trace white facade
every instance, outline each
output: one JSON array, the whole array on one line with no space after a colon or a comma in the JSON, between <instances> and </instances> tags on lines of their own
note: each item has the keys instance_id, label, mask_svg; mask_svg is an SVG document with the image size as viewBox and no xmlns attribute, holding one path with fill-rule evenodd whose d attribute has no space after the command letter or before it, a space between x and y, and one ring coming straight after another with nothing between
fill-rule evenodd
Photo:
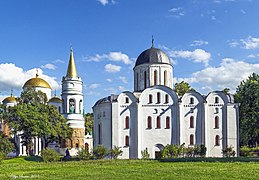
<instances>
[{"instance_id":1,"label":"white facade","mask_svg":"<svg viewBox=\"0 0 259 180\"><path fill-rule=\"evenodd\" d=\"M94 116L94 146L103 145L109 149L115 146L121 147L123 153L121 158L127 159L130 158L141 158L141 151L147 148L151 158L155 158L163 149L168 144L173 144L180 145L184 143L186 147L204 144L207 148L207 157L223 157L222 149L232 146L238 155L238 104L235 104L232 96L219 91L214 91L205 96L195 92L189 92L180 97L176 93L172 88L172 76L173 68L165 56L164 59L154 58L154 53L161 54L161 50L155 49L153 47L143 52L138 58L134 70L134 92L123 92L118 95L112 95L97 101L93 108ZM164 73L171 76L164 79ZM144 77L144 72L146 72L146 80ZM156 75L153 74L157 71Z\"/></svg>"}]
</instances>

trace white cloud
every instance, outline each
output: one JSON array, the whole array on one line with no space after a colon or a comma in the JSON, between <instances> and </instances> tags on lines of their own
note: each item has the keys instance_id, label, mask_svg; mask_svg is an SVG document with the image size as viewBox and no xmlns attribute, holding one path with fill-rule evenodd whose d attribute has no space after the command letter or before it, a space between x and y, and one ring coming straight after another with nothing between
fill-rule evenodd
<instances>
[{"instance_id":1,"label":"white cloud","mask_svg":"<svg viewBox=\"0 0 259 180\"><path fill-rule=\"evenodd\" d=\"M172 13L173 14L169 16L171 17L179 18L185 15L186 14L182 7L175 7L168 10L171 14Z\"/></svg>"},{"instance_id":2,"label":"white cloud","mask_svg":"<svg viewBox=\"0 0 259 180\"><path fill-rule=\"evenodd\" d=\"M61 64L65 63L63 60L57 59L52 62L54 63L63 63Z\"/></svg>"},{"instance_id":3,"label":"white cloud","mask_svg":"<svg viewBox=\"0 0 259 180\"><path fill-rule=\"evenodd\" d=\"M107 54L103 54L101 55L97 54L94 56L85 57L84 60L87 61L92 61L99 62L103 60L107 60L119 62L122 62L126 64L132 64L133 62L129 57L128 55L121 52L110 52Z\"/></svg>"},{"instance_id":4,"label":"white cloud","mask_svg":"<svg viewBox=\"0 0 259 180\"><path fill-rule=\"evenodd\" d=\"M250 58L254 58L259 57L259 54L251 54L246 57Z\"/></svg>"},{"instance_id":5,"label":"white cloud","mask_svg":"<svg viewBox=\"0 0 259 180\"><path fill-rule=\"evenodd\" d=\"M250 64L246 62L242 61L235 61L234 59L226 58L224 59L223 59L219 67L208 67L200 71L198 71L192 74L192 77L188 78L178 78L176 79L178 82L183 80L189 83L197 83L201 86L201 90L222 90L225 88L229 88L232 90L232 94L236 89L236 88L240 83L241 81L246 79L250 75L254 72L259 74L259 63L257 64Z\"/></svg>"},{"instance_id":6,"label":"white cloud","mask_svg":"<svg viewBox=\"0 0 259 180\"><path fill-rule=\"evenodd\" d=\"M243 14L246 14L246 11L242 9L239 11Z\"/></svg>"},{"instance_id":7,"label":"white cloud","mask_svg":"<svg viewBox=\"0 0 259 180\"><path fill-rule=\"evenodd\" d=\"M111 73L115 73L120 71L121 70L121 66L114 65L110 64L106 64L105 67L105 71Z\"/></svg>"},{"instance_id":8,"label":"white cloud","mask_svg":"<svg viewBox=\"0 0 259 180\"><path fill-rule=\"evenodd\" d=\"M95 89L99 87L101 85L99 84L96 83L92 84L88 87L91 89Z\"/></svg>"},{"instance_id":9,"label":"white cloud","mask_svg":"<svg viewBox=\"0 0 259 180\"><path fill-rule=\"evenodd\" d=\"M195 62L204 63L206 67L208 64L211 58L211 54L202 49L196 49L193 51L189 51L185 50L175 51L168 48L164 46L162 48L166 50L168 55L171 57L176 58L182 58L191 60Z\"/></svg>"},{"instance_id":10,"label":"white cloud","mask_svg":"<svg viewBox=\"0 0 259 180\"><path fill-rule=\"evenodd\" d=\"M119 78L123 83L127 84L128 82L125 76L120 76Z\"/></svg>"},{"instance_id":11,"label":"white cloud","mask_svg":"<svg viewBox=\"0 0 259 180\"><path fill-rule=\"evenodd\" d=\"M120 86L117 88L121 91L126 91L126 88L122 86Z\"/></svg>"},{"instance_id":12,"label":"white cloud","mask_svg":"<svg viewBox=\"0 0 259 180\"><path fill-rule=\"evenodd\" d=\"M208 45L208 42L203 40L194 40L192 44L189 45L192 46L197 46Z\"/></svg>"},{"instance_id":13,"label":"white cloud","mask_svg":"<svg viewBox=\"0 0 259 180\"><path fill-rule=\"evenodd\" d=\"M46 69L55 70L56 68L57 67L53 64L48 64L50 63L43 65L42 64L41 68Z\"/></svg>"},{"instance_id":14,"label":"white cloud","mask_svg":"<svg viewBox=\"0 0 259 180\"><path fill-rule=\"evenodd\" d=\"M246 39L234 40L236 39L230 40L228 42L231 48L232 47L240 47L244 49L249 49L247 50L255 49L259 48L259 38L250 36L249 35Z\"/></svg>"},{"instance_id":15,"label":"white cloud","mask_svg":"<svg viewBox=\"0 0 259 180\"><path fill-rule=\"evenodd\" d=\"M106 81L110 83L111 81L112 83L112 79L108 79L110 78L106 79Z\"/></svg>"},{"instance_id":16,"label":"white cloud","mask_svg":"<svg viewBox=\"0 0 259 180\"><path fill-rule=\"evenodd\" d=\"M96 0L99 2L104 6L108 5L109 4L115 4L115 1L113 0Z\"/></svg>"},{"instance_id":17,"label":"white cloud","mask_svg":"<svg viewBox=\"0 0 259 180\"><path fill-rule=\"evenodd\" d=\"M12 63L3 63L5 64L0 64L0 91L3 90L3 91L13 89L21 90L25 82L30 79L36 76L36 68L26 71ZM42 70L40 69L38 69L38 71L39 77L43 79L49 83L53 90L56 89L60 89L60 86L56 80L56 78L45 75L44 75Z\"/></svg>"}]
</instances>

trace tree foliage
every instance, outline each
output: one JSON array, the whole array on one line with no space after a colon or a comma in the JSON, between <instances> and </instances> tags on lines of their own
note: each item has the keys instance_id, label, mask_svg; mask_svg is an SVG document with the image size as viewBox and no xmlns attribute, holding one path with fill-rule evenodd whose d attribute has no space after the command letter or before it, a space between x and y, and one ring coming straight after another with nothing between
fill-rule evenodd
<instances>
[{"instance_id":1,"label":"tree foliage","mask_svg":"<svg viewBox=\"0 0 259 180\"><path fill-rule=\"evenodd\" d=\"M55 150L48 148L45 149L41 151L41 156L44 162L56 162L60 160L60 154L55 151Z\"/></svg>"},{"instance_id":2,"label":"tree foliage","mask_svg":"<svg viewBox=\"0 0 259 180\"><path fill-rule=\"evenodd\" d=\"M112 159L117 159L119 155L120 156L121 156L123 152L120 148L121 147L115 146L114 145L113 149L110 150L109 153L110 154Z\"/></svg>"},{"instance_id":3,"label":"tree foliage","mask_svg":"<svg viewBox=\"0 0 259 180\"><path fill-rule=\"evenodd\" d=\"M184 81L179 82L181 83L176 83L175 86L175 90L179 96L182 96L186 93L190 91L194 91L196 90L190 87L192 86L188 85L190 84Z\"/></svg>"},{"instance_id":4,"label":"tree foliage","mask_svg":"<svg viewBox=\"0 0 259 180\"><path fill-rule=\"evenodd\" d=\"M249 76L247 80L241 82L239 86L237 88L235 96L235 102L240 103L239 111L239 115L240 119L239 118L240 136L240 141L241 145L246 145L250 144L254 145L258 143L259 141L259 75L255 73L253 73L253 74Z\"/></svg>"},{"instance_id":5,"label":"tree foliage","mask_svg":"<svg viewBox=\"0 0 259 180\"><path fill-rule=\"evenodd\" d=\"M102 159L106 156L108 151L107 148L101 145L96 146L93 150L93 154L96 158L97 159Z\"/></svg>"},{"instance_id":6,"label":"tree foliage","mask_svg":"<svg viewBox=\"0 0 259 180\"><path fill-rule=\"evenodd\" d=\"M13 142L12 142L11 138L7 137L5 137L1 132L0 135L0 152L4 152L2 153L6 154L13 151L15 147Z\"/></svg>"},{"instance_id":7,"label":"tree foliage","mask_svg":"<svg viewBox=\"0 0 259 180\"><path fill-rule=\"evenodd\" d=\"M93 113L88 113L84 115L85 123L85 132L86 134L90 133L91 134L93 130Z\"/></svg>"},{"instance_id":8,"label":"tree foliage","mask_svg":"<svg viewBox=\"0 0 259 180\"><path fill-rule=\"evenodd\" d=\"M62 138L71 137L72 131L68 124L66 124L66 120L60 115L55 107L44 103L45 101L45 94L39 91L40 92L33 91L31 89L22 93L21 98L21 102L17 105L13 107L8 107L5 112L6 119L8 119L9 126L14 134L18 134L21 136L23 145L26 145L26 150L27 156L33 144L33 138L36 137L43 138L45 141L45 147L47 147L48 143L56 141L60 142Z\"/></svg>"}]
</instances>

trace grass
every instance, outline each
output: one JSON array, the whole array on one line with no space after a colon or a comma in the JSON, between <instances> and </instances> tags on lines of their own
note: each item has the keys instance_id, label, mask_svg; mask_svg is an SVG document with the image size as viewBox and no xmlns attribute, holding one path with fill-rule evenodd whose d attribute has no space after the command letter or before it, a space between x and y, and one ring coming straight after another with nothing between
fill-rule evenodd
<instances>
[{"instance_id":1,"label":"grass","mask_svg":"<svg viewBox=\"0 0 259 180\"><path fill-rule=\"evenodd\" d=\"M245 158L236 158L236 162L223 158L206 158L200 159L200 162L192 162L193 160L189 158L188 162L171 162L152 160L106 160L84 161L74 161L50 163L37 162L32 159L28 159L22 157L18 158L4 160L0 167L0 179L259 179L259 162L243 162L246 161L251 161L251 159ZM209 160L211 162L201 162L206 160L205 159ZM218 162L223 161L225 162Z\"/></svg>"}]
</instances>

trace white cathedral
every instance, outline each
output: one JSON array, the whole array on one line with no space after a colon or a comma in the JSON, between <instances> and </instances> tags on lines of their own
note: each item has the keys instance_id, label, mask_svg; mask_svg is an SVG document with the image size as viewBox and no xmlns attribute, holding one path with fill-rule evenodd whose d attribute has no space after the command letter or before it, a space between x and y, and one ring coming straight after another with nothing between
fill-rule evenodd
<instances>
[{"instance_id":1,"label":"white cathedral","mask_svg":"<svg viewBox=\"0 0 259 180\"><path fill-rule=\"evenodd\" d=\"M56 143L50 144L50 148L55 149L62 154L65 154L66 149L69 149L70 155L72 156L76 155L78 150L81 148L88 148L89 152L92 148L92 135L85 135L85 124L83 114L83 98L82 81L80 77L78 76L74 59L72 48L71 47L70 53L70 57L66 76L62 77L62 90L61 99L55 95L51 99L51 93L52 89L48 82L43 79L39 77L38 73L36 73L36 77L32 78L25 82L23 89L24 91L27 88L33 88L37 91L41 91L46 94L49 104L55 106L61 115L62 114L66 119L68 123L72 129L72 136L70 139L66 139L61 145ZM17 147L18 147L16 155L21 156L26 155L26 148L21 142L22 140L19 133L13 136ZM34 155L39 155L44 146L44 143L42 139L35 137L33 141L33 146L32 151ZM3 106L14 106L18 103L16 98L12 95L3 100ZM11 134L8 125L3 122L0 130L2 130L6 135Z\"/></svg>"},{"instance_id":2,"label":"white cathedral","mask_svg":"<svg viewBox=\"0 0 259 180\"><path fill-rule=\"evenodd\" d=\"M98 100L93 107L94 117L94 146L102 145L109 149L115 146L120 147L123 152L121 158L126 159L137 158L141 158L141 151L147 148L150 158L156 158L167 144L181 145L185 142L185 146L204 145L207 147L206 157L223 157L222 150L231 145L238 156L239 152L239 136L238 125L239 121L238 108L238 104L234 103L233 96L219 91L214 91L205 96L197 92L188 92L180 97L173 89L173 67L168 56L161 50L154 47L152 42L152 47L142 52L137 58L134 69L134 92L125 91L117 95L112 95Z\"/></svg>"}]
</instances>

